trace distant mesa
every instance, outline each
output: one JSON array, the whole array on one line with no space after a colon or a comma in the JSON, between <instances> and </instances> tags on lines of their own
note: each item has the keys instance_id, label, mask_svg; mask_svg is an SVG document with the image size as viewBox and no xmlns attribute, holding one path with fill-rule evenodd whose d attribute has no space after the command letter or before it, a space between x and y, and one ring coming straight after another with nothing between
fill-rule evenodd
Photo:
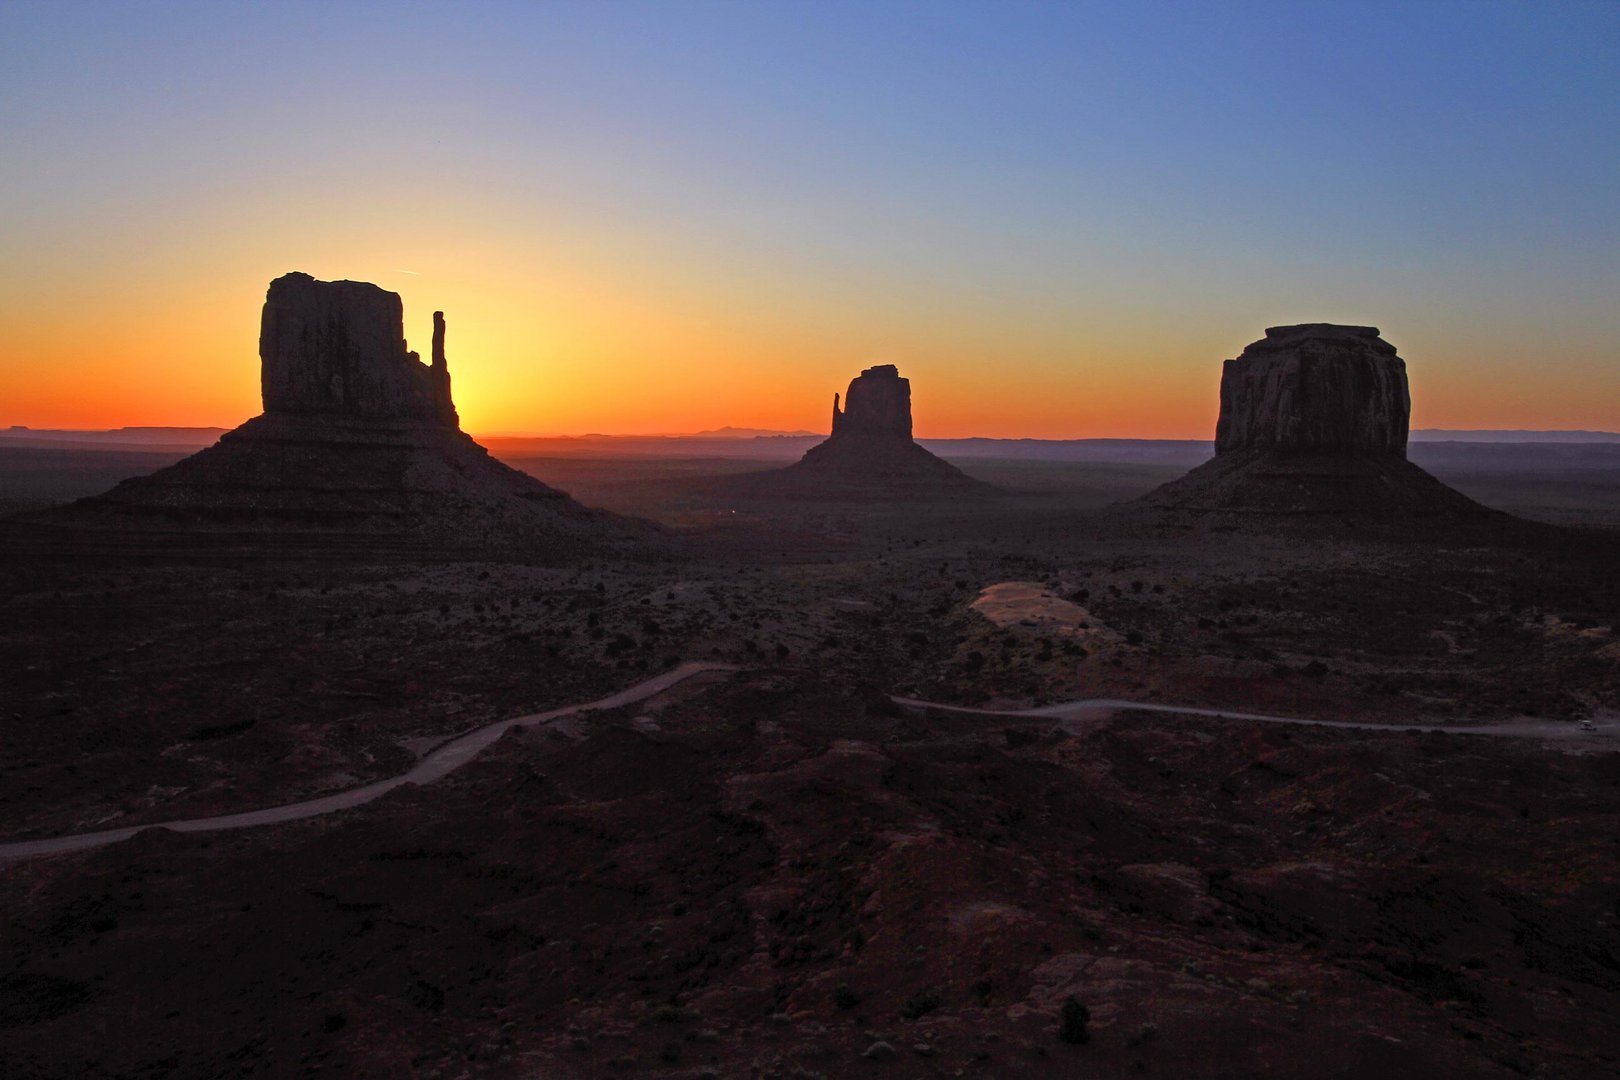
<instances>
[{"instance_id":1,"label":"distant mesa","mask_svg":"<svg viewBox=\"0 0 1620 1080\"><path fill-rule=\"evenodd\" d=\"M506 549L542 555L591 546L633 532L633 523L582 505L528 475L501 464L459 428L446 356L444 313L435 312L431 362L425 365L406 345L400 296L364 282L319 280L292 272L270 283L261 320L260 350L263 414L220 436L217 443L157 473L125 481L107 493L45 513L36 521L127 540L128 547L209 539L271 549L313 542L318 552L413 555L442 551Z\"/></svg>"},{"instance_id":2,"label":"distant mesa","mask_svg":"<svg viewBox=\"0 0 1620 1080\"><path fill-rule=\"evenodd\" d=\"M1315 323L1267 328L1265 338L1249 345L1237 358L1224 361L1214 459L1144 497L1149 504L1200 511L1265 514L1331 514L1380 517L1418 517L1495 515L1406 460L1411 404L1405 363L1374 327Z\"/></svg>"},{"instance_id":3,"label":"distant mesa","mask_svg":"<svg viewBox=\"0 0 1620 1080\"><path fill-rule=\"evenodd\" d=\"M834 394L831 436L807 451L800 461L786 468L745 478L748 487L753 493L815 498L899 498L914 499L980 497L998 493L994 487L973 479L917 444L912 437L910 382L892 364L869 367L852 381L842 399Z\"/></svg>"}]
</instances>

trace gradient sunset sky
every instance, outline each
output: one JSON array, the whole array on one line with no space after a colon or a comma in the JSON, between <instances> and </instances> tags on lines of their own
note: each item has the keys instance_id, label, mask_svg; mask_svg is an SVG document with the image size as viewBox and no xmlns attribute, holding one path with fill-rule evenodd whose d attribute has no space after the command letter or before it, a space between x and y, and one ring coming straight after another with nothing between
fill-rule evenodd
<instances>
[{"instance_id":1,"label":"gradient sunset sky","mask_svg":"<svg viewBox=\"0 0 1620 1080\"><path fill-rule=\"evenodd\" d=\"M1507 3L753 3L32 3L9 0L0 18L0 426L234 425L258 412L257 320L268 281L290 270L375 282L403 294L410 346L427 352L432 310L447 311L450 365L464 427L476 433L684 432L727 425L826 430L831 396L865 365L895 362L912 381L919 436L1209 437L1221 364L1271 325L1315 320L1378 325L1410 364L1416 427L1620 428L1620 3Z\"/></svg>"}]
</instances>

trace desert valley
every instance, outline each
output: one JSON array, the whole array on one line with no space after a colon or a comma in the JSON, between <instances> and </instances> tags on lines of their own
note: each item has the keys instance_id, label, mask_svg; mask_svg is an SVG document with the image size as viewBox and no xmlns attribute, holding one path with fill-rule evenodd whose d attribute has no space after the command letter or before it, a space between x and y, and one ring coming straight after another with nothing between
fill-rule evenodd
<instances>
[{"instance_id":1,"label":"desert valley","mask_svg":"<svg viewBox=\"0 0 1620 1080\"><path fill-rule=\"evenodd\" d=\"M231 4L0 3L0 820L0 1080L1126 1080L1609 1080L1620 1075L1620 139L1615 3L987 0L592 0Z\"/></svg>"},{"instance_id":2,"label":"desert valley","mask_svg":"<svg viewBox=\"0 0 1620 1080\"><path fill-rule=\"evenodd\" d=\"M10 1076L483 1076L1612 1075L1620 1049L1620 852L1620 575L1605 471L1596 496L1497 509L1463 495L1408 461L1405 365L1372 328L1275 328L1226 367L1215 457L1190 471L1126 445L1114 461L960 456L955 468L912 441L910 384L890 367L854 379L828 441L763 438L769 458L663 448L492 458L457 429L440 328L431 366L405 353L397 298L375 287L291 275L271 284L262 325L265 413L197 454L74 503L21 505L4 524L8 752L0 771L6 974L0 977L0 1047ZM101 484L111 466L142 473L152 450L0 447L20 491L30 452L53 454L60 483ZM1479 495L1556 490L1508 477L1476 482Z\"/></svg>"}]
</instances>

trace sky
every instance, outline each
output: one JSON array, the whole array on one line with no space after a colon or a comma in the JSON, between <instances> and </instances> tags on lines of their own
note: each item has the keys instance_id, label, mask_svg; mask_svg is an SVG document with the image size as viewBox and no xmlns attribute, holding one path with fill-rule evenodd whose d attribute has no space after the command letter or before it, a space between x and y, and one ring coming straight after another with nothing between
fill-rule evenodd
<instances>
[{"instance_id":1,"label":"sky","mask_svg":"<svg viewBox=\"0 0 1620 1080\"><path fill-rule=\"evenodd\" d=\"M729 425L826 431L832 396L866 365L894 362L910 380L920 437L1210 437L1221 364L1274 325L1314 321L1377 325L1408 362L1417 428L1620 428L1620 3L1426 3L877 2L299 3L5 3L0 18L0 426L234 425L259 412L257 334L265 287L285 271L374 282L403 296L409 344L426 354L433 310L447 312L449 362L464 428L476 433L681 433Z\"/></svg>"}]
</instances>

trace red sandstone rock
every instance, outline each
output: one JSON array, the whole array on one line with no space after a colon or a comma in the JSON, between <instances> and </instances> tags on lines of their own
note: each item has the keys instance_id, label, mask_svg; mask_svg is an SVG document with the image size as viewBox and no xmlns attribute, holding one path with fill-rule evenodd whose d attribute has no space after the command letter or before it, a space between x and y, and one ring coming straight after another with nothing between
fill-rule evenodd
<instances>
[{"instance_id":1,"label":"red sandstone rock","mask_svg":"<svg viewBox=\"0 0 1620 1080\"><path fill-rule=\"evenodd\" d=\"M1250 449L1405 455L1410 407L1405 363L1374 328L1319 323L1267 328L1266 337L1248 346L1239 357L1225 362L1220 392L1221 410L1216 435L1216 454Z\"/></svg>"},{"instance_id":2,"label":"red sandstone rock","mask_svg":"<svg viewBox=\"0 0 1620 1080\"><path fill-rule=\"evenodd\" d=\"M899 376L896 365L879 365L866 369L850 383L842 412L835 394L832 429L832 436L860 434L891 435L910 440L912 436L912 424L909 380Z\"/></svg>"},{"instance_id":3,"label":"red sandstone rock","mask_svg":"<svg viewBox=\"0 0 1620 1080\"><path fill-rule=\"evenodd\" d=\"M1403 529L1416 519L1471 521L1497 516L1406 460L1410 403L1405 363L1374 328L1317 323L1268 328L1266 336L1223 365L1215 459L1143 497L1146 503L1167 509L1243 517L1324 516Z\"/></svg>"},{"instance_id":4,"label":"red sandstone rock","mask_svg":"<svg viewBox=\"0 0 1620 1080\"><path fill-rule=\"evenodd\" d=\"M997 489L973 479L913 441L909 380L900 376L895 365L879 365L866 369L851 382L841 410L835 394L831 437L807 451L801 460L788 468L732 481L732 487L748 493L803 498L854 499L972 497L995 494Z\"/></svg>"},{"instance_id":5,"label":"red sandstone rock","mask_svg":"<svg viewBox=\"0 0 1620 1080\"><path fill-rule=\"evenodd\" d=\"M266 415L310 416L327 415L367 419L428 421L454 429L460 425L450 397L449 378L443 355L443 316L435 313L434 364L426 367L406 348L401 297L370 283L347 281L323 282L296 271L271 282L263 310L260 337L261 385Z\"/></svg>"},{"instance_id":6,"label":"red sandstone rock","mask_svg":"<svg viewBox=\"0 0 1620 1080\"><path fill-rule=\"evenodd\" d=\"M319 553L357 552L370 557L444 550L513 550L545 556L588 550L646 535L641 525L581 506L565 494L490 457L485 449L459 429L444 351L444 313L435 312L431 366L406 350L400 296L364 282L318 282L307 274L291 273L271 283L262 314L260 347L264 412L222 436L217 444L149 476L124 481L108 493L48 512L49 522L78 532L63 543L116 535L125 547L183 550L189 545L287 548L300 543Z\"/></svg>"}]
</instances>

